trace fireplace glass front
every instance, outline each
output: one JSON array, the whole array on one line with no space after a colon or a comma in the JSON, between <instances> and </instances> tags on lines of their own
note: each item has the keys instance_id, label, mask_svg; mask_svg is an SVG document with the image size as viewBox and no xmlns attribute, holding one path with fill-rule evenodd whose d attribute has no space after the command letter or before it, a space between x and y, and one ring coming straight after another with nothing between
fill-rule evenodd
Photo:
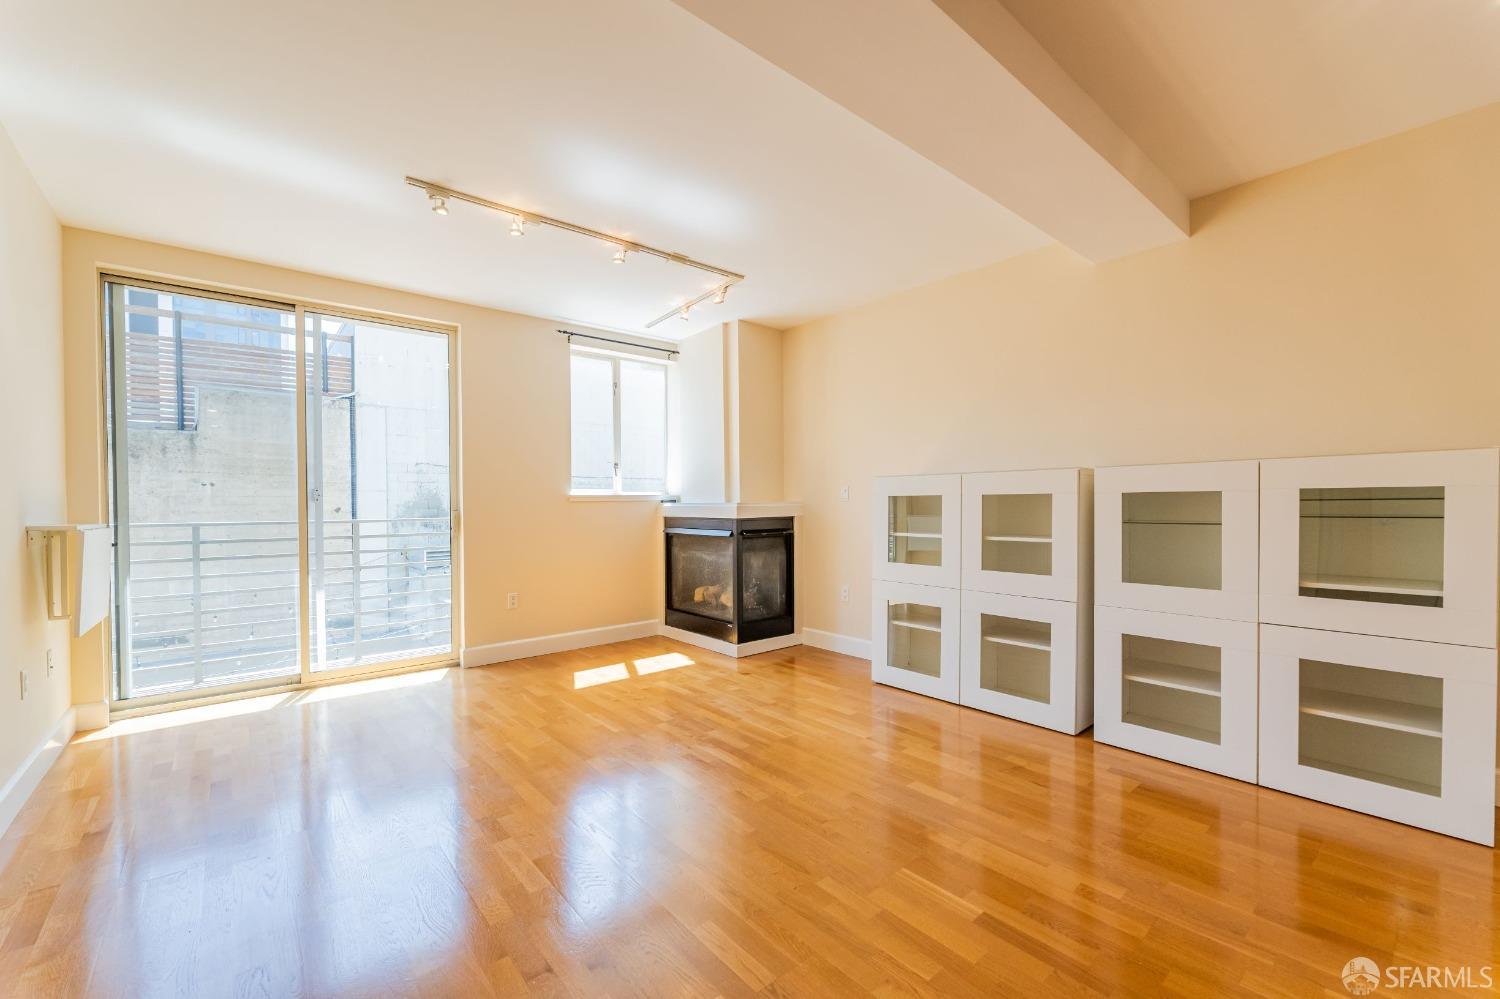
<instances>
[{"instance_id":1,"label":"fireplace glass front","mask_svg":"<svg viewBox=\"0 0 1500 999\"><path fill-rule=\"evenodd\" d=\"M793 559L793 524L791 518L668 518L666 525L666 624L737 644L794 633Z\"/></svg>"},{"instance_id":2,"label":"fireplace glass front","mask_svg":"<svg viewBox=\"0 0 1500 999\"><path fill-rule=\"evenodd\" d=\"M783 536L754 536L747 533L740 545L742 588L741 619L747 623L787 615L787 545Z\"/></svg>"},{"instance_id":3,"label":"fireplace glass front","mask_svg":"<svg viewBox=\"0 0 1500 999\"><path fill-rule=\"evenodd\" d=\"M701 615L725 622L733 622L734 542L733 536L715 536L676 534L671 536L669 573L672 588L671 605L674 610Z\"/></svg>"}]
</instances>

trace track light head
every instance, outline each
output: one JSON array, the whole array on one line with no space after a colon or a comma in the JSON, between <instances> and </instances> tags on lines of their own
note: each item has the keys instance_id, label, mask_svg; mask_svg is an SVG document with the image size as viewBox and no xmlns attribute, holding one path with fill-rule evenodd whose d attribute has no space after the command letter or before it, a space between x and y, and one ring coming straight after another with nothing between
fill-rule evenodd
<instances>
[{"instance_id":1,"label":"track light head","mask_svg":"<svg viewBox=\"0 0 1500 999\"><path fill-rule=\"evenodd\" d=\"M614 263L623 264L626 260L626 255L627 251L625 247L621 246L616 249L612 259Z\"/></svg>"},{"instance_id":2,"label":"track light head","mask_svg":"<svg viewBox=\"0 0 1500 999\"><path fill-rule=\"evenodd\" d=\"M524 226L524 219L520 216L514 216L509 231L512 236L520 237L525 235Z\"/></svg>"},{"instance_id":3,"label":"track light head","mask_svg":"<svg viewBox=\"0 0 1500 999\"><path fill-rule=\"evenodd\" d=\"M431 209L433 213L441 216L445 216L449 214L445 196L436 192L429 192L428 196L431 204Z\"/></svg>"},{"instance_id":4,"label":"track light head","mask_svg":"<svg viewBox=\"0 0 1500 999\"><path fill-rule=\"evenodd\" d=\"M726 285L720 287L713 298L714 304L724 304L727 294L728 286Z\"/></svg>"},{"instance_id":5,"label":"track light head","mask_svg":"<svg viewBox=\"0 0 1500 999\"><path fill-rule=\"evenodd\" d=\"M681 308L680 315L680 319L683 321L688 321L690 317L691 305L686 305Z\"/></svg>"}]
</instances>

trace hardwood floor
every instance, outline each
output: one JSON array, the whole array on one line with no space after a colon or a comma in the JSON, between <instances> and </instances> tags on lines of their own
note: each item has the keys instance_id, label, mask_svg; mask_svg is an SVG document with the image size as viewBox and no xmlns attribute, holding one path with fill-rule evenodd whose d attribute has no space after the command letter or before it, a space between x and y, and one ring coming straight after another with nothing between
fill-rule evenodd
<instances>
[{"instance_id":1,"label":"hardwood floor","mask_svg":"<svg viewBox=\"0 0 1500 999\"><path fill-rule=\"evenodd\" d=\"M1474 968L1497 964L1499 909L1494 851L870 684L867 663L802 647L737 661L653 638L482 669L418 674L122 722L70 745L0 844L0 993L18 996L584 996L1346 995L1338 975L1347 960Z\"/></svg>"}]
</instances>

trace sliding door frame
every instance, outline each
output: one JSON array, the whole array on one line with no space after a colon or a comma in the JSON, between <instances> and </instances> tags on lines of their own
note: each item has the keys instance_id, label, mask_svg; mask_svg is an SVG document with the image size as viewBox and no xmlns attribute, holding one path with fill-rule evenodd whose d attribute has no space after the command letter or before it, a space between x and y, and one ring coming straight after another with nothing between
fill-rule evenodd
<instances>
[{"instance_id":1,"label":"sliding door frame","mask_svg":"<svg viewBox=\"0 0 1500 999\"><path fill-rule=\"evenodd\" d=\"M450 652L427 656L383 658L372 664L357 664L321 670L312 670L312 626L310 610L311 582L311 483L307 481L307 402L305 361L298 357L299 399L298 422L302 461L298 468L303 487L299 529L303 571L300 576L302 609L302 683L310 683L415 668L456 665L460 656L461 604L459 589L462 565L460 535L457 399L457 328L345 308L299 304L297 322L304 335L299 338L299 351L306 342L306 319L308 315L393 326L446 338L448 373L450 620Z\"/></svg>"},{"instance_id":2,"label":"sliding door frame","mask_svg":"<svg viewBox=\"0 0 1500 999\"><path fill-rule=\"evenodd\" d=\"M101 481L109 500L105 504L115 539L115 593L111 611L112 640L105 643L104 653L110 675L105 694L112 717L307 688L361 677L460 665L463 629L461 488L458 357L459 326L399 314L359 309L285 296L270 297L208 281L143 273L120 267L96 268L96 284L101 311L97 325L103 349L100 358ZM128 529L128 447L122 456L116 443L128 432L125 417L125 362L117 347L123 340L124 324L108 291L111 284L225 300L251 306L291 311L294 315L297 484L300 495L298 506L298 672L276 677L142 696L131 696L126 659L130 637ZM307 315L380 323L446 337L448 370L450 649L446 654L393 658L314 672L311 659L310 568L310 486L308 465L306 357Z\"/></svg>"}]
</instances>

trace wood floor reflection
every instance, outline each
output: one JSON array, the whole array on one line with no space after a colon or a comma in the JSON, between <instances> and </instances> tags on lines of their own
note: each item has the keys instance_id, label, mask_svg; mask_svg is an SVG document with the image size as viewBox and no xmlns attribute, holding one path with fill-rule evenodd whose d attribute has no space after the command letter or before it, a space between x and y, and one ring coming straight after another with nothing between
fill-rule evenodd
<instances>
[{"instance_id":1,"label":"wood floor reflection","mask_svg":"<svg viewBox=\"0 0 1500 999\"><path fill-rule=\"evenodd\" d=\"M74 742L0 843L0 994L20 996L745 996L1344 995L1338 972L1355 955L1387 964L1478 966L1498 963L1496 853L1479 847L870 684L867 663L801 647L738 661L654 638L477 670L426 673L138 720Z\"/></svg>"}]
</instances>

